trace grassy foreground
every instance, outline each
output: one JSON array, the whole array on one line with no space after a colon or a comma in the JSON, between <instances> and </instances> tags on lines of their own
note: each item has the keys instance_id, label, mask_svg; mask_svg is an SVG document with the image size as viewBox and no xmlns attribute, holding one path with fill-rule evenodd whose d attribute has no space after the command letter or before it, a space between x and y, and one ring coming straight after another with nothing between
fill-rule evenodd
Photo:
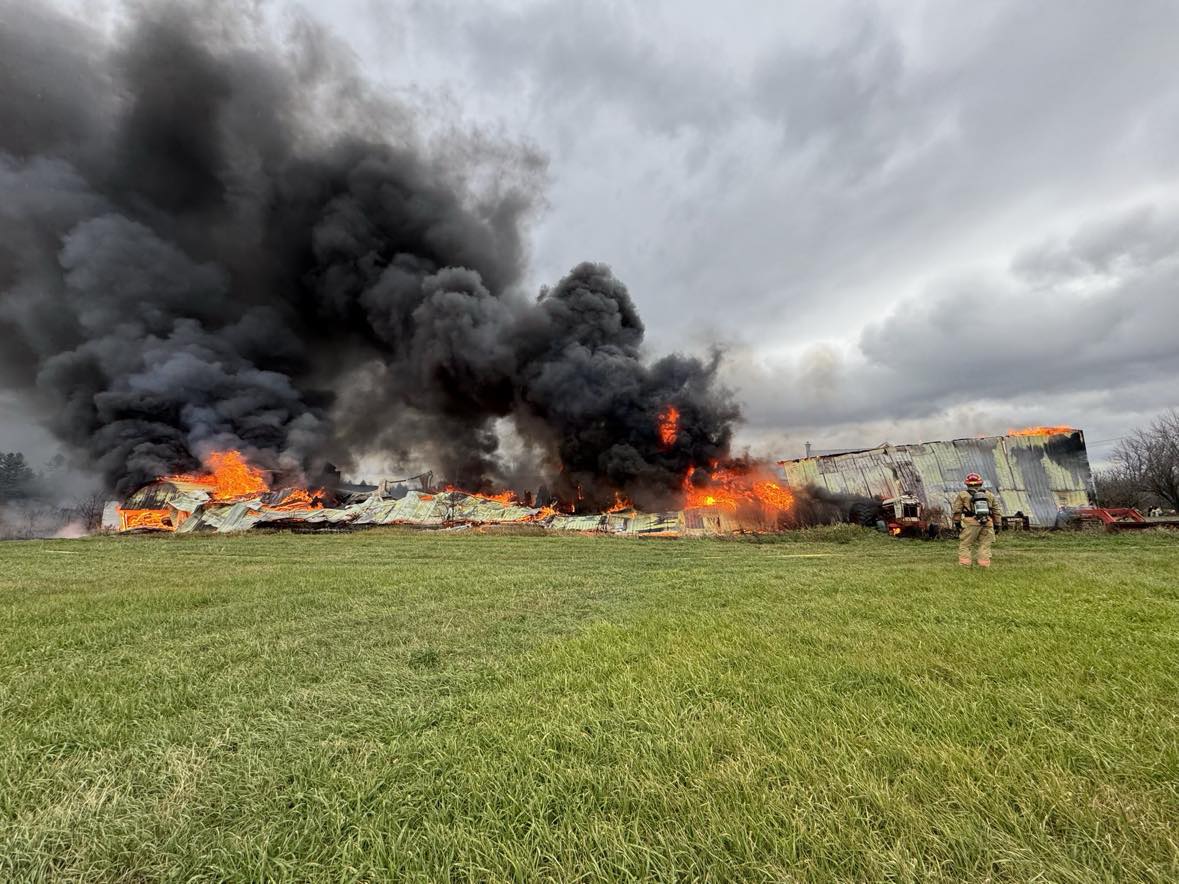
<instances>
[{"instance_id":1,"label":"grassy foreground","mask_svg":"<svg viewBox=\"0 0 1179 884\"><path fill-rule=\"evenodd\" d=\"M331 536L135 537L0 544L0 879L33 880L946 880L1179 880L1179 534L1002 537L991 572L959 570L951 544L896 541L849 528L769 542L373 532Z\"/></svg>"}]
</instances>

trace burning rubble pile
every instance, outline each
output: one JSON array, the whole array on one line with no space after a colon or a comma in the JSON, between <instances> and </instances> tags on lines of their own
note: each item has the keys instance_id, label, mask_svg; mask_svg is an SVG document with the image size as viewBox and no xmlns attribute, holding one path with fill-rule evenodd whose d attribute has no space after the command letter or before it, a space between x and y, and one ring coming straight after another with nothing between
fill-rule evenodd
<instances>
[{"instance_id":1,"label":"burning rubble pile","mask_svg":"<svg viewBox=\"0 0 1179 884\"><path fill-rule=\"evenodd\" d=\"M166 476L137 490L121 502L109 502L104 513L103 528L126 532L237 532L260 526L305 530L400 525L427 527L530 525L551 530L650 536L676 536L776 530L791 523L794 497L790 490L777 482L765 465L742 461L685 476L682 509L642 513L619 494L614 504L602 512L585 512L557 501L537 506L529 493L521 499L511 492L482 495L447 486L437 490L427 487L408 488L404 481L385 481L373 486L345 486L337 489L271 488L264 471L251 466L238 451L211 452L207 472Z\"/></svg>"},{"instance_id":2,"label":"burning rubble pile","mask_svg":"<svg viewBox=\"0 0 1179 884\"><path fill-rule=\"evenodd\" d=\"M406 480L385 480L373 486L332 483L316 489L301 485L272 487L265 471L252 465L238 450L212 451L204 460L204 471L163 476L135 491L122 502L110 501L104 511L103 528L124 532L237 532L261 526L306 530L399 525L430 527L529 525L551 530L651 536L678 536L778 530L796 521L794 492L779 482L768 465L745 458L688 467L673 496L679 508L642 512L617 488L611 506L597 510L576 483L566 499L539 500L532 492L476 493L447 484L432 488L432 473ZM658 452L674 458L683 430L680 408L670 404L659 410L653 430Z\"/></svg>"},{"instance_id":3,"label":"burning rubble pile","mask_svg":"<svg viewBox=\"0 0 1179 884\"><path fill-rule=\"evenodd\" d=\"M248 527L266 518L289 514L296 520L323 508L323 498L300 488L289 488L272 491L263 471L250 466L238 451L209 453L206 472L166 476L138 490L121 503L112 500L104 510L103 527L122 531L145 530L172 531L192 531L202 524L217 528L229 525Z\"/></svg>"}]
</instances>

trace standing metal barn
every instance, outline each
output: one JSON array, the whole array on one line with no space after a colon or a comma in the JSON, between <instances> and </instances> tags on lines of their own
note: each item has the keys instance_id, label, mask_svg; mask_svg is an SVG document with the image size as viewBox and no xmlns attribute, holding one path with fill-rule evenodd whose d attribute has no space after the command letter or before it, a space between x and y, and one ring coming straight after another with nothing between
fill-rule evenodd
<instances>
[{"instance_id":1,"label":"standing metal barn","mask_svg":"<svg viewBox=\"0 0 1179 884\"><path fill-rule=\"evenodd\" d=\"M1092 480L1083 434L1079 429L1048 435L1009 435L901 445L884 445L877 448L779 462L788 483L795 486L816 485L832 491L886 499L906 494L916 495L929 508L939 508L948 513L951 499L962 487L966 473L978 472L1001 499L1004 515L1024 514L1032 527L1054 527L1060 507L1089 506Z\"/></svg>"}]
</instances>

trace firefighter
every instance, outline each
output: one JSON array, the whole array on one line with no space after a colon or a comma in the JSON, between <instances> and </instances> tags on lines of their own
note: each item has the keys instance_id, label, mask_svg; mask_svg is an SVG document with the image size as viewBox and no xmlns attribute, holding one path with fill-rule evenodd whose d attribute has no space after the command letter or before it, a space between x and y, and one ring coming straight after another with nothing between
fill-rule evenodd
<instances>
[{"instance_id":1,"label":"firefighter","mask_svg":"<svg viewBox=\"0 0 1179 884\"><path fill-rule=\"evenodd\" d=\"M953 519L960 528L959 564L965 566L972 565L972 549L977 541L977 562L980 567L990 567L991 550L995 537L996 525L1000 524L1001 514L996 496L990 490L984 490L982 477L976 473L969 473L965 479L965 490L958 493L953 504Z\"/></svg>"}]
</instances>

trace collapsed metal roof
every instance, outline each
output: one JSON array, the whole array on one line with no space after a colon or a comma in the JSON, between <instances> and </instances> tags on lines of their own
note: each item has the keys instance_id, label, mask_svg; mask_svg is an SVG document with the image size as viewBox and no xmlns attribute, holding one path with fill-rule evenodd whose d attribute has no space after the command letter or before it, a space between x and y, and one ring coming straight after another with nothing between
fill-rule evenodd
<instances>
[{"instance_id":1,"label":"collapsed metal roof","mask_svg":"<svg viewBox=\"0 0 1179 884\"><path fill-rule=\"evenodd\" d=\"M1025 514L1033 527L1054 527L1060 507L1089 505L1092 478L1082 431L1049 435L1009 435L880 447L845 453L779 461L791 486L816 485L831 491L887 499L907 492L920 498L927 507L940 507L949 512L952 499L962 488L965 474L977 471L1000 498L1004 515Z\"/></svg>"},{"instance_id":2,"label":"collapsed metal roof","mask_svg":"<svg viewBox=\"0 0 1179 884\"><path fill-rule=\"evenodd\" d=\"M534 508L457 491L433 493L410 491L398 498L386 497L382 486L367 495L350 495L352 502L336 507L314 506L292 508L284 502L282 490L232 502L218 502L185 493L168 481L147 486L128 498L128 505L149 507L167 516L166 524L156 518L147 524L127 517L128 510L111 501L104 512L103 528L122 531L144 529L173 530L179 534L198 532L233 533L258 526L323 528L350 526L405 525L427 527L474 525L533 525L552 530L639 536L687 536L746 531L766 531L775 527L751 513L741 515L716 508L708 508L647 513L630 510L592 514L565 514L546 508Z\"/></svg>"}]
</instances>

